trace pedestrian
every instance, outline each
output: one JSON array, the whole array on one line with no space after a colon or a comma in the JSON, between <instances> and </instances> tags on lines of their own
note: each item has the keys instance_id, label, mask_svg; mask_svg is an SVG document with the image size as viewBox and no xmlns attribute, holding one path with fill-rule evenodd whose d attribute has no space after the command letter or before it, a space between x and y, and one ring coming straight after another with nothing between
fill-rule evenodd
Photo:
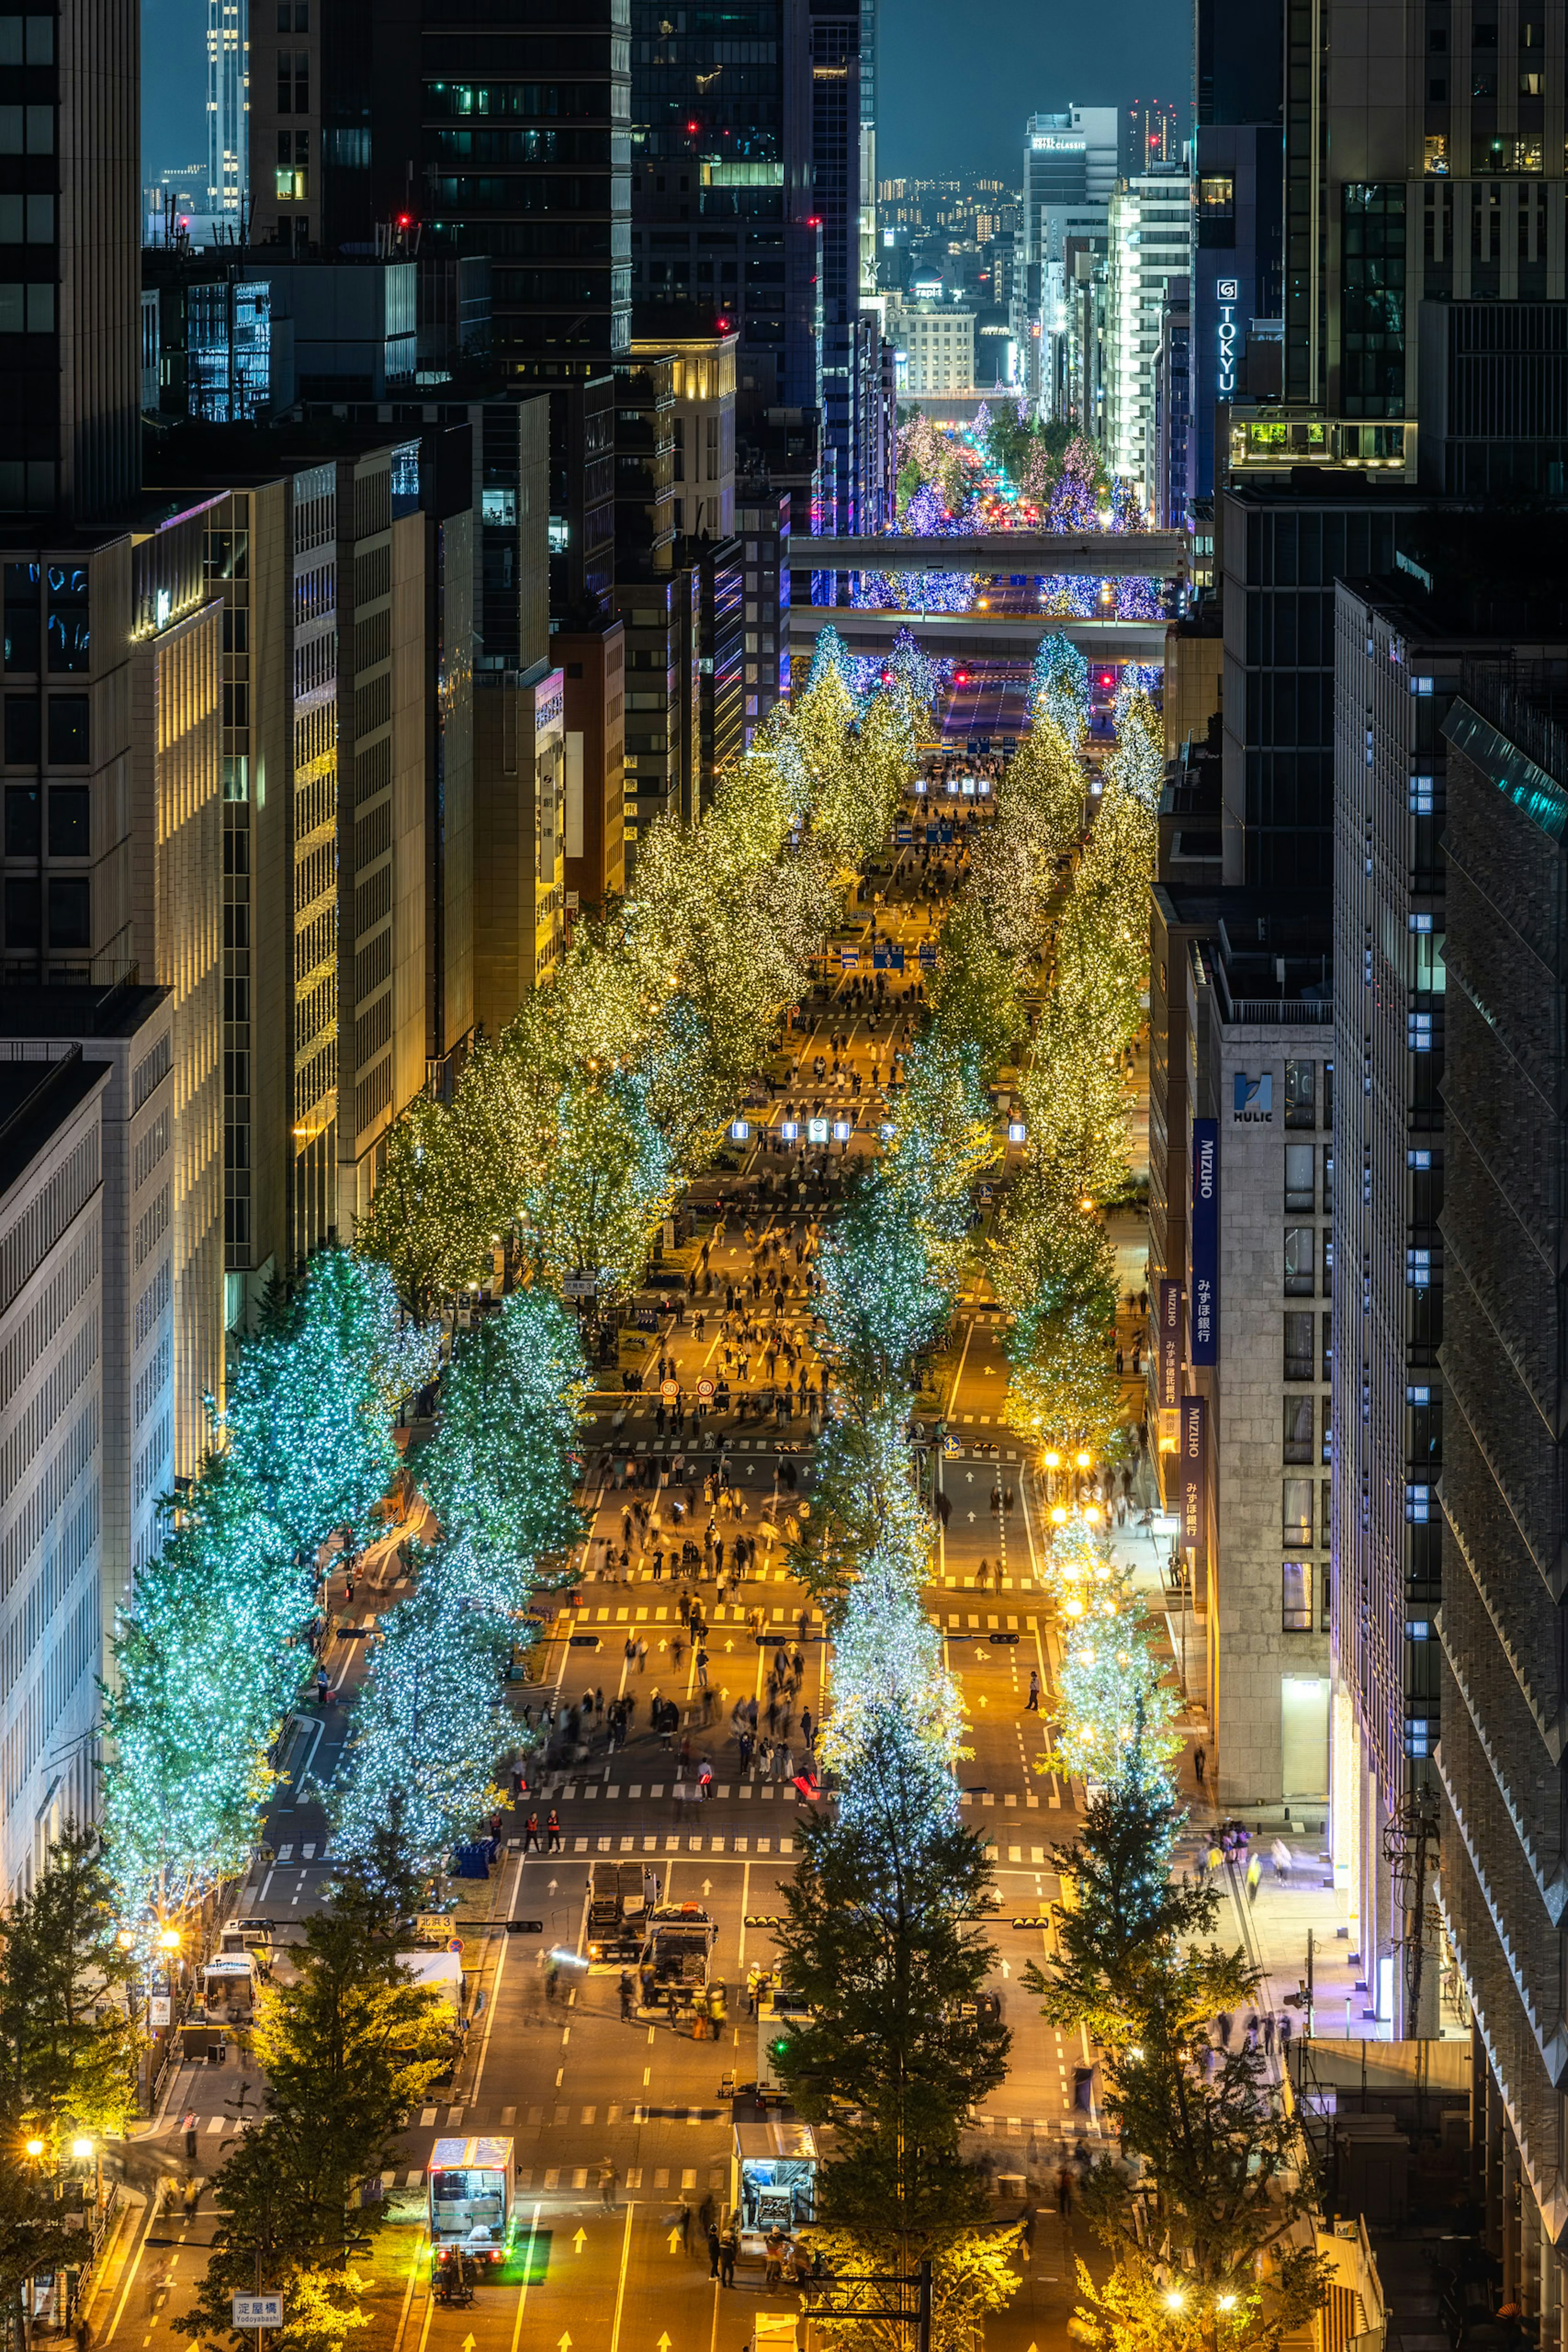
<instances>
[{"instance_id":1,"label":"pedestrian","mask_svg":"<svg viewBox=\"0 0 1568 2352\"><path fill-rule=\"evenodd\" d=\"M1031 1665L1030 1670L1028 1696L1025 1711L1039 1713L1040 1697L1040 1679L1038 1668Z\"/></svg>"},{"instance_id":2,"label":"pedestrian","mask_svg":"<svg viewBox=\"0 0 1568 2352\"><path fill-rule=\"evenodd\" d=\"M1272 2058L1275 2050L1276 2030L1275 2013L1271 2011L1264 2014L1262 2029L1264 2048L1267 2056Z\"/></svg>"},{"instance_id":3,"label":"pedestrian","mask_svg":"<svg viewBox=\"0 0 1568 2352\"><path fill-rule=\"evenodd\" d=\"M193 2111L187 2111L183 2118L182 2127L184 2136L185 2152L189 2158L193 2159L197 2157L197 2118Z\"/></svg>"},{"instance_id":4,"label":"pedestrian","mask_svg":"<svg viewBox=\"0 0 1568 2352\"><path fill-rule=\"evenodd\" d=\"M601 2201L605 2210L611 2211L616 2209L617 2171L613 2161L608 2157L601 2160L599 2170L599 2176Z\"/></svg>"},{"instance_id":5,"label":"pedestrian","mask_svg":"<svg viewBox=\"0 0 1568 2352\"><path fill-rule=\"evenodd\" d=\"M619 1990L621 2020L625 2022L634 2022L634 1983L630 1972L623 1969L620 1979Z\"/></svg>"},{"instance_id":6,"label":"pedestrian","mask_svg":"<svg viewBox=\"0 0 1568 2352\"><path fill-rule=\"evenodd\" d=\"M552 1806L546 1823L549 1853L554 1854L562 1852L560 1823L556 1811Z\"/></svg>"},{"instance_id":7,"label":"pedestrian","mask_svg":"<svg viewBox=\"0 0 1568 2352\"><path fill-rule=\"evenodd\" d=\"M523 1853L539 1849L540 1842L537 1811L529 1813L525 1821Z\"/></svg>"},{"instance_id":8,"label":"pedestrian","mask_svg":"<svg viewBox=\"0 0 1568 2352\"><path fill-rule=\"evenodd\" d=\"M719 2280L722 2253L722 2242L716 2222L710 2221L706 2231L706 2242L710 2265L709 2277L713 2280Z\"/></svg>"},{"instance_id":9,"label":"pedestrian","mask_svg":"<svg viewBox=\"0 0 1568 2352\"><path fill-rule=\"evenodd\" d=\"M1196 1782L1198 1790L1204 1791L1206 1785L1207 1754L1200 1741L1195 1748L1193 1760Z\"/></svg>"},{"instance_id":10,"label":"pedestrian","mask_svg":"<svg viewBox=\"0 0 1568 2352\"><path fill-rule=\"evenodd\" d=\"M1280 2017L1279 2034L1280 2050L1282 2062L1288 2062L1293 2030L1292 2019L1288 2012L1282 2012Z\"/></svg>"},{"instance_id":11,"label":"pedestrian","mask_svg":"<svg viewBox=\"0 0 1568 2352\"><path fill-rule=\"evenodd\" d=\"M668 2021L672 2032L678 2030L679 2001L676 1988L672 1984L666 1990L666 2010Z\"/></svg>"},{"instance_id":12,"label":"pedestrian","mask_svg":"<svg viewBox=\"0 0 1568 2352\"><path fill-rule=\"evenodd\" d=\"M1072 2210L1072 2199L1073 2180L1070 2166L1064 2162L1059 2168L1056 2178L1057 2196L1059 2214L1065 2218L1070 2218Z\"/></svg>"},{"instance_id":13,"label":"pedestrian","mask_svg":"<svg viewBox=\"0 0 1568 2352\"><path fill-rule=\"evenodd\" d=\"M1222 2047L1228 2051L1234 2019L1229 2011L1221 2011L1217 2014L1216 2021Z\"/></svg>"},{"instance_id":14,"label":"pedestrian","mask_svg":"<svg viewBox=\"0 0 1568 2352\"><path fill-rule=\"evenodd\" d=\"M735 2268L738 2252L738 2239L733 2220L725 2231L721 2243L720 2268L720 2287L735 2288Z\"/></svg>"}]
</instances>

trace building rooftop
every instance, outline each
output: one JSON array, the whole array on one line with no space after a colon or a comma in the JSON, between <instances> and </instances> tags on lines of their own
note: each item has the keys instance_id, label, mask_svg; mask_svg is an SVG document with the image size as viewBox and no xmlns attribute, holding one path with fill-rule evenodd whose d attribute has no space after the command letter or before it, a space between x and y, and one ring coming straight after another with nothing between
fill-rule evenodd
<instances>
[{"instance_id":1,"label":"building rooftop","mask_svg":"<svg viewBox=\"0 0 1568 2352\"><path fill-rule=\"evenodd\" d=\"M108 1063L87 1061L78 1051L57 1060L0 1062L0 1201L8 1195L44 1150L88 1098L100 1088L110 1074Z\"/></svg>"},{"instance_id":2,"label":"building rooftop","mask_svg":"<svg viewBox=\"0 0 1568 2352\"><path fill-rule=\"evenodd\" d=\"M67 1040L87 1037L127 1037L134 1034L172 992L167 987L141 984L133 977L106 988L90 982L30 985L9 983L0 994L0 1037Z\"/></svg>"}]
</instances>

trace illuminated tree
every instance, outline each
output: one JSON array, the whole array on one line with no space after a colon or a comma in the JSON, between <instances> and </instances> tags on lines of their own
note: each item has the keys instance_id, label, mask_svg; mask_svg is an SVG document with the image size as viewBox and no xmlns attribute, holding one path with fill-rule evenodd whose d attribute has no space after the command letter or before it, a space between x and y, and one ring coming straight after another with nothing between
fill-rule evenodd
<instances>
[{"instance_id":1,"label":"illuminated tree","mask_svg":"<svg viewBox=\"0 0 1568 2352\"><path fill-rule=\"evenodd\" d=\"M1122 1412L1113 1361L1116 1286L1113 1253L1101 1220L1051 1182L1039 1157L1032 1160L1009 1193L991 1261L993 1285L1009 1315L1004 1342L1010 1370L1009 1418L1013 1426L1037 1436L1040 1445L1102 1454Z\"/></svg>"},{"instance_id":2,"label":"illuminated tree","mask_svg":"<svg viewBox=\"0 0 1568 2352\"><path fill-rule=\"evenodd\" d=\"M460 1553L484 1580L476 1593L507 1612L521 1611L530 1596L538 1562L547 1556L562 1554L581 1531L582 1517L572 1499L574 1475L569 1455L589 1382L576 1321L549 1292L538 1286L516 1293L460 1341L443 1387L436 1432L417 1456L417 1477L446 1538L459 1538Z\"/></svg>"},{"instance_id":3,"label":"illuminated tree","mask_svg":"<svg viewBox=\"0 0 1568 2352\"><path fill-rule=\"evenodd\" d=\"M206 2273L187 2325L210 2345L232 2338L230 2296L261 2286L285 2295L285 2337L305 2352L324 2352L364 2323L357 2304L363 2284L344 2268L349 2245L379 2229L386 2207L361 2190L391 2164L405 2116L452 2058L451 2024L396 1952L400 1923L375 1896L349 1879L340 1883L333 1910L311 1915L296 1968L261 1994L253 2040L267 2079L265 2111L252 2128L235 2134L212 2188L218 2218Z\"/></svg>"},{"instance_id":4,"label":"illuminated tree","mask_svg":"<svg viewBox=\"0 0 1568 2352\"><path fill-rule=\"evenodd\" d=\"M105 1698L106 1737L104 1838L123 1917L132 1927L180 1910L241 1868L275 1776L267 1759L299 1679L303 1662L287 1644L310 1614L314 1570L288 1549L232 1454L210 1460L172 1525L161 1555L141 1575L112 1643L113 1674Z\"/></svg>"},{"instance_id":5,"label":"illuminated tree","mask_svg":"<svg viewBox=\"0 0 1568 2352\"><path fill-rule=\"evenodd\" d=\"M485 1589L483 1571L452 1543L433 1555L413 1594L382 1615L354 1715L344 1774L331 1798L334 1850L344 1856L371 1859L389 1822L419 1871L431 1875L444 1866L455 1846L475 1832L496 1801L495 1767L512 1738L497 1677L508 1642L506 1618L471 1606L469 1595Z\"/></svg>"},{"instance_id":6,"label":"illuminated tree","mask_svg":"<svg viewBox=\"0 0 1568 2352\"><path fill-rule=\"evenodd\" d=\"M124 2005L124 1989L139 1968L136 1956L118 1946L115 1893L96 1831L68 1823L30 1889L16 1899L5 1921L0 1966L0 2065L4 2065L6 2112L44 2139L52 2162L76 2134L123 2136L137 2109L137 2034Z\"/></svg>"},{"instance_id":7,"label":"illuminated tree","mask_svg":"<svg viewBox=\"0 0 1568 2352\"><path fill-rule=\"evenodd\" d=\"M1052 1757L1057 1770L1092 1781L1113 1774L1124 1753L1140 1740L1151 1759L1161 1763L1180 1751L1181 1738L1176 1727L1181 1697L1159 1654L1159 1636L1143 1602L1132 1593L1098 1581L1062 1600L1062 1661L1058 1678L1058 1704Z\"/></svg>"},{"instance_id":8,"label":"illuminated tree","mask_svg":"<svg viewBox=\"0 0 1568 2352\"><path fill-rule=\"evenodd\" d=\"M930 1235L912 1215L913 1202L883 1163L873 1163L852 1184L841 1213L824 1239L817 1258L821 1329L818 1350L833 1365L841 1387L863 1409L896 1387L907 1391L908 1370L915 1353L925 1347L948 1318L952 1289L935 1265Z\"/></svg>"},{"instance_id":9,"label":"illuminated tree","mask_svg":"<svg viewBox=\"0 0 1568 2352\"><path fill-rule=\"evenodd\" d=\"M568 1274L589 1272L597 1277L601 1300L614 1300L634 1286L644 1263L650 1237L668 1212L679 1181L668 1146L649 1115L645 1077L614 1071L601 1076L573 1071L563 1088L558 1108L556 1150L549 1165L533 1179L524 1195L525 1224L539 1265L558 1283Z\"/></svg>"},{"instance_id":10,"label":"illuminated tree","mask_svg":"<svg viewBox=\"0 0 1568 2352\"><path fill-rule=\"evenodd\" d=\"M1044 698L1047 713L1073 746L1077 744L1086 731L1090 707L1089 667L1086 658L1062 632L1054 632L1043 637L1033 664L1032 688L1034 698Z\"/></svg>"},{"instance_id":11,"label":"illuminated tree","mask_svg":"<svg viewBox=\"0 0 1568 2352\"><path fill-rule=\"evenodd\" d=\"M298 1287L271 1304L256 1338L235 1352L223 1424L235 1469L288 1550L310 1557L339 1527L362 1530L399 1465L390 1421L397 1403L428 1377L434 1361L434 1340L402 1328L389 1271L376 1261L331 1245L314 1254Z\"/></svg>"}]
</instances>

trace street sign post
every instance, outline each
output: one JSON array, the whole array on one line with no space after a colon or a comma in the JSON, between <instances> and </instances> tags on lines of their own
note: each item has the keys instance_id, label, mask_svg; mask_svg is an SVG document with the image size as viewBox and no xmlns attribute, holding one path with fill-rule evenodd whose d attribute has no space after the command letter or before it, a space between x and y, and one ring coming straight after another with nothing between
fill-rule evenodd
<instances>
[{"instance_id":1,"label":"street sign post","mask_svg":"<svg viewBox=\"0 0 1568 2352\"><path fill-rule=\"evenodd\" d=\"M233 2327L237 2331L277 2329L283 2326L283 2298L281 2294L236 2294L231 2296Z\"/></svg>"}]
</instances>

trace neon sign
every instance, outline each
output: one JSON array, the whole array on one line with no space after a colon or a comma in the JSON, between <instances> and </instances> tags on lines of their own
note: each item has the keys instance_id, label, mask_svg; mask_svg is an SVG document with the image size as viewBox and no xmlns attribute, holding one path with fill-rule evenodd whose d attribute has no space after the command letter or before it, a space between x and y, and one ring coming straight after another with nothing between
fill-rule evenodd
<instances>
[{"instance_id":1,"label":"neon sign","mask_svg":"<svg viewBox=\"0 0 1568 2352\"><path fill-rule=\"evenodd\" d=\"M1236 359L1239 331L1236 315L1240 282L1234 278L1218 279L1216 289L1218 305L1217 394L1222 399L1231 398L1236 389Z\"/></svg>"}]
</instances>

